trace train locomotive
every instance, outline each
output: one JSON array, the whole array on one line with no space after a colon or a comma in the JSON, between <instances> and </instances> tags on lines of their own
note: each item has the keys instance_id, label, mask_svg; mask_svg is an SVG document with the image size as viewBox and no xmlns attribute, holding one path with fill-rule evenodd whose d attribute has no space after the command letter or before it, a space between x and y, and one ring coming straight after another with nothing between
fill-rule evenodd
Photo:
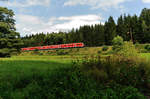
<instances>
[{"instance_id":1,"label":"train locomotive","mask_svg":"<svg viewBox=\"0 0 150 99\"><path fill-rule=\"evenodd\" d=\"M41 50L47 50L56 49L60 49L73 48L80 48L84 47L84 43L72 43L68 44L64 44L54 45L43 46L33 47L21 48L22 51L28 51Z\"/></svg>"}]
</instances>

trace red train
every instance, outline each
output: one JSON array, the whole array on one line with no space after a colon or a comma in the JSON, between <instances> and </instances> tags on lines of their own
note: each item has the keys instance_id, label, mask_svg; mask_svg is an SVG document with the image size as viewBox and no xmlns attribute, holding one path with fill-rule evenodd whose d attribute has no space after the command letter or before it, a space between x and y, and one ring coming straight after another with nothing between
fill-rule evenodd
<instances>
[{"instance_id":1,"label":"red train","mask_svg":"<svg viewBox=\"0 0 150 99\"><path fill-rule=\"evenodd\" d=\"M21 48L22 51L32 51L37 49L40 50L44 50L57 49L71 48L79 48L84 47L84 43L72 43L68 44L65 44L55 45L43 46L35 47Z\"/></svg>"}]
</instances>

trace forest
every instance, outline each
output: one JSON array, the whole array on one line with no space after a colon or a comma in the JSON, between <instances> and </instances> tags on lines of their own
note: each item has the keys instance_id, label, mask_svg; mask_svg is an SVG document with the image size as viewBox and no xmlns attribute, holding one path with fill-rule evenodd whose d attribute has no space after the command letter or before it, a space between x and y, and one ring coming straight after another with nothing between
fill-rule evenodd
<instances>
[{"instance_id":1,"label":"forest","mask_svg":"<svg viewBox=\"0 0 150 99\"><path fill-rule=\"evenodd\" d=\"M78 29L73 29L68 32L50 33L40 33L28 35L24 36L26 37L21 37L21 38L24 43L23 47L40 46L46 45L61 44L79 42L83 42L86 46L91 47L93 47L105 45L111 45L112 43L113 38L117 36L118 35L122 37L125 41L129 41L131 40L135 43L139 43L141 44L146 43L150 43L150 9L144 8L141 12L140 16L137 16L136 14L132 16L130 14L126 14L120 15L120 17L115 21L113 17L111 15L109 18L104 24L101 23L89 26L89 25L82 26Z\"/></svg>"}]
</instances>

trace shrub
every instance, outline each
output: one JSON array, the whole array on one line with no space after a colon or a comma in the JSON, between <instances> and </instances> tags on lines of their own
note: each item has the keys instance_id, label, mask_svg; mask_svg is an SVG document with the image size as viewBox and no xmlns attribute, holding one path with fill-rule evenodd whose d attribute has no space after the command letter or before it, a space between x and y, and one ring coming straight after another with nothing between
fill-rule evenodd
<instances>
[{"instance_id":1,"label":"shrub","mask_svg":"<svg viewBox=\"0 0 150 99\"><path fill-rule=\"evenodd\" d=\"M4 49L0 49L0 57L10 57L10 52L11 54L10 49L6 48L5 48Z\"/></svg>"},{"instance_id":2,"label":"shrub","mask_svg":"<svg viewBox=\"0 0 150 99\"><path fill-rule=\"evenodd\" d=\"M103 52L100 50L96 52L98 53L96 54L101 54Z\"/></svg>"},{"instance_id":3,"label":"shrub","mask_svg":"<svg viewBox=\"0 0 150 99\"><path fill-rule=\"evenodd\" d=\"M140 88L141 86L143 88L147 86L145 84L148 78L147 78L150 74L148 74L146 73L150 70L145 67L149 65L148 64L144 62L141 58L134 57L128 58L130 57L116 56L109 56L105 58L99 57L88 57L82 61L81 68L82 71L88 74L97 80L98 82L105 83L113 81L117 83L118 84L125 86L131 86L136 87L142 89Z\"/></svg>"},{"instance_id":4,"label":"shrub","mask_svg":"<svg viewBox=\"0 0 150 99\"><path fill-rule=\"evenodd\" d=\"M113 48L112 47L113 51L117 52L120 51L124 43L123 38L119 36L116 37L112 40Z\"/></svg>"},{"instance_id":5,"label":"shrub","mask_svg":"<svg viewBox=\"0 0 150 99\"><path fill-rule=\"evenodd\" d=\"M102 51L107 51L108 50L108 46L103 46Z\"/></svg>"},{"instance_id":6,"label":"shrub","mask_svg":"<svg viewBox=\"0 0 150 99\"><path fill-rule=\"evenodd\" d=\"M150 52L145 49L140 49L140 53L147 53Z\"/></svg>"},{"instance_id":7,"label":"shrub","mask_svg":"<svg viewBox=\"0 0 150 99\"><path fill-rule=\"evenodd\" d=\"M129 87L122 88L122 93L121 91L120 98L118 99L146 99L146 97L138 91L138 89L131 86L127 86Z\"/></svg>"},{"instance_id":8,"label":"shrub","mask_svg":"<svg viewBox=\"0 0 150 99\"><path fill-rule=\"evenodd\" d=\"M58 50L56 51L57 55L67 55L69 53L67 51L63 50Z\"/></svg>"},{"instance_id":9,"label":"shrub","mask_svg":"<svg viewBox=\"0 0 150 99\"><path fill-rule=\"evenodd\" d=\"M40 53L38 49L35 49L33 52L33 54L38 55Z\"/></svg>"},{"instance_id":10,"label":"shrub","mask_svg":"<svg viewBox=\"0 0 150 99\"><path fill-rule=\"evenodd\" d=\"M125 57L136 56L137 57L138 56L138 52L135 47L133 43L134 42L124 42L124 43L121 49L117 54L121 55Z\"/></svg>"},{"instance_id":11,"label":"shrub","mask_svg":"<svg viewBox=\"0 0 150 99\"><path fill-rule=\"evenodd\" d=\"M119 84L119 86L115 84L114 86L110 86L113 88L108 88L104 90L103 91L101 97L102 95L101 99L146 99L146 97L137 90L139 89L130 86L126 87L128 86L120 86Z\"/></svg>"},{"instance_id":12,"label":"shrub","mask_svg":"<svg viewBox=\"0 0 150 99\"><path fill-rule=\"evenodd\" d=\"M145 47L144 48L148 51L150 51L150 45L145 45Z\"/></svg>"}]
</instances>

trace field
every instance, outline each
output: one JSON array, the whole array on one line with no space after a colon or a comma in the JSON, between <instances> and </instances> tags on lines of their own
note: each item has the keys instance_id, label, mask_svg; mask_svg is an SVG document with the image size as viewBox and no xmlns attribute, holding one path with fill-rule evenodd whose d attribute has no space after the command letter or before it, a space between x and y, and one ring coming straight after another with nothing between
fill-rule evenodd
<instances>
[{"instance_id":1,"label":"field","mask_svg":"<svg viewBox=\"0 0 150 99\"><path fill-rule=\"evenodd\" d=\"M55 56L49 57L51 56L23 56L19 57L15 56L11 58L0 59L0 96L4 98L5 99L13 99L11 98L18 99L24 99L25 95L27 97L26 92L21 92L23 93L19 92L23 90L27 90L29 89L25 89L28 85L30 86L33 82L37 82L42 79L38 78L38 77L42 77L43 75L43 79L46 75L49 77L51 72L55 72L54 70L71 66L71 59L67 56L63 57ZM35 78L33 77L34 75L35 77ZM28 97L32 98L29 96L28 96ZM40 99L40 97L38 98Z\"/></svg>"},{"instance_id":2,"label":"field","mask_svg":"<svg viewBox=\"0 0 150 99\"><path fill-rule=\"evenodd\" d=\"M48 56L15 56L11 58L4 58L0 59L0 69L1 67L0 72L2 76L3 74L3 76L8 74L9 75L15 75L19 76L21 74L19 73L23 73L27 74L31 72L36 71L45 72L47 70L51 70L63 67L67 67L71 65L71 60L69 56L50 56L52 57Z\"/></svg>"},{"instance_id":3,"label":"field","mask_svg":"<svg viewBox=\"0 0 150 99\"><path fill-rule=\"evenodd\" d=\"M105 96L100 99L107 99L109 98L105 98L110 96L109 94L117 94L110 90L105 89L107 90L100 91L100 88L98 84L92 79L88 77L84 76L78 72L75 72L72 66L73 66L73 60L80 59L85 55L78 55L72 56L74 55L60 55L46 56L40 55L42 56L34 55L18 56L14 56L10 58L0 58L0 98L5 99L58 99L90 99L94 97L98 98L99 99L100 96ZM150 59L150 53L145 53L147 54L141 54L142 57L146 57L147 61ZM95 55L99 49L97 48L92 48L89 52L93 53L94 51ZM83 48L85 49L80 49L80 53L88 48ZM133 93L137 91L135 90L134 89ZM139 98L136 99L140 99L140 96L138 93L139 97ZM86 56L87 52L85 52ZM130 88L126 90L130 90ZM127 98L123 98L121 99L125 99ZM131 89L133 89L132 86ZM75 50L77 49L72 49Z\"/></svg>"}]
</instances>

